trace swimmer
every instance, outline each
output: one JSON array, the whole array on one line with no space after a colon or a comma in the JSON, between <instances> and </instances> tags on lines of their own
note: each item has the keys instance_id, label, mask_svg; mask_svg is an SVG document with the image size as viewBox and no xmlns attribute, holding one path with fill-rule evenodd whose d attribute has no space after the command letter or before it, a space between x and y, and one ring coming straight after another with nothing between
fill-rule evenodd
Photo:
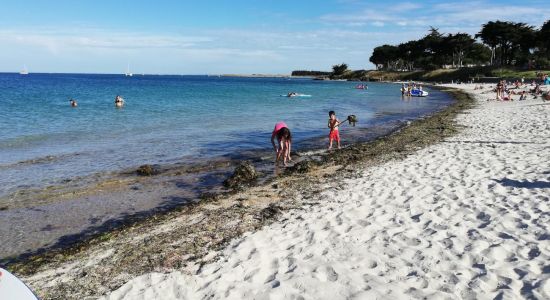
<instances>
[{"instance_id":1,"label":"swimmer","mask_svg":"<svg viewBox=\"0 0 550 300\"><path fill-rule=\"evenodd\" d=\"M124 99L120 96L118 94L115 98L115 106L119 108L122 107L123 107L124 103Z\"/></svg>"},{"instance_id":2,"label":"swimmer","mask_svg":"<svg viewBox=\"0 0 550 300\"><path fill-rule=\"evenodd\" d=\"M77 107L77 105L78 105L76 100L72 99L69 100L70 102L71 107Z\"/></svg>"}]
</instances>

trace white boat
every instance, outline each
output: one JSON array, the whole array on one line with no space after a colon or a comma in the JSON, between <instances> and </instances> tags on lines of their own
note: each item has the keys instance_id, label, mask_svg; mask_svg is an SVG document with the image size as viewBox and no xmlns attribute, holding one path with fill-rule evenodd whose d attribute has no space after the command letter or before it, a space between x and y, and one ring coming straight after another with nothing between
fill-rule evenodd
<instances>
[{"instance_id":1,"label":"white boat","mask_svg":"<svg viewBox=\"0 0 550 300\"><path fill-rule=\"evenodd\" d=\"M128 63L126 74L125 72L125 76L126 76L130 77L134 75L130 72L130 68Z\"/></svg>"},{"instance_id":2,"label":"white boat","mask_svg":"<svg viewBox=\"0 0 550 300\"><path fill-rule=\"evenodd\" d=\"M19 74L24 75L28 75L29 73L26 67L26 66L25 64L23 68L19 73Z\"/></svg>"}]
</instances>

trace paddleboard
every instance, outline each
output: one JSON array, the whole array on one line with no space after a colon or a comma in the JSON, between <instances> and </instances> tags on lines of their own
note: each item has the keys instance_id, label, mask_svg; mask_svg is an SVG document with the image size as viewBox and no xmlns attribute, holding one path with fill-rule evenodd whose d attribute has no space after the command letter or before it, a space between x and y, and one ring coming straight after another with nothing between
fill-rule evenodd
<instances>
[{"instance_id":1,"label":"paddleboard","mask_svg":"<svg viewBox=\"0 0 550 300\"><path fill-rule=\"evenodd\" d=\"M289 97L288 95L279 95L282 97L286 97L290 98L297 97L311 97L311 95L303 94L297 94L299 95L294 95Z\"/></svg>"},{"instance_id":2,"label":"paddleboard","mask_svg":"<svg viewBox=\"0 0 550 300\"><path fill-rule=\"evenodd\" d=\"M15 276L6 270L0 267L0 299L12 300L38 300L39 298L20 280Z\"/></svg>"}]
</instances>

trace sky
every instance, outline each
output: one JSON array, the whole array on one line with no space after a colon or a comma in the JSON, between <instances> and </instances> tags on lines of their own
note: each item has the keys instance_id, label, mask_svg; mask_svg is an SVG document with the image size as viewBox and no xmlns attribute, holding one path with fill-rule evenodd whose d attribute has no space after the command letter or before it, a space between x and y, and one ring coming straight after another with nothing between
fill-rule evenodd
<instances>
[{"instance_id":1,"label":"sky","mask_svg":"<svg viewBox=\"0 0 550 300\"><path fill-rule=\"evenodd\" d=\"M522 0L438 1L432 0L418 1L302 0L267 0L187 1L99 0L13 1L1 0L0 5L0 72L19 72L25 65L30 72L96 73L124 73L129 65L132 73L163 74L215 74L238 73L288 74L293 70L330 70L332 65L345 62L353 69L369 69L375 67L368 61L373 48L383 44L394 44L420 38L433 26L444 33L466 32L472 34L479 32L481 25L492 20L523 22L539 28L550 16L550 6L547 0Z\"/></svg>"}]
</instances>

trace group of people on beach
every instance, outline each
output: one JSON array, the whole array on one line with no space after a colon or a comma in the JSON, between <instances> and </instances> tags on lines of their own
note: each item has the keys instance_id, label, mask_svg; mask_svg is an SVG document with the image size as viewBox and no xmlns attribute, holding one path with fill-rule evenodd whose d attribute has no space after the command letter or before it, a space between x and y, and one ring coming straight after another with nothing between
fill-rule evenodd
<instances>
[{"instance_id":1,"label":"group of people on beach","mask_svg":"<svg viewBox=\"0 0 550 300\"><path fill-rule=\"evenodd\" d=\"M530 85L531 88L525 89L526 85L524 82L526 80L523 78L512 83L505 80L500 80L496 86L493 90L496 94L496 101L513 101L512 95L520 95L519 100L527 100L527 92L535 99L540 95L543 101L550 101L550 94L548 91L544 92L541 86L547 82L547 75L543 76L545 77L541 77L542 82L539 83L533 80ZM482 85L474 87L476 89L482 89Z\"/></svg>"},{"instance_id":2,"label":"group of people on beach","mask_svg":"<svg viewBox=\"0 0 550 300\"><path fill-rule=\"evenodd\" d=\"M291 153L292 135L290 130L287 125L283 122L279 122L275 124L275 126L271 138L271 142L276 155L275 163L277 164L281 159L284 166L288 166L288 162L292 161L291 157ZM335 141L339 150L341 148L339 131L338 127L343 123L338 120L334 111L330 111L329 114L328 124L329 132L329 144L328 149L331 150L333 146L333 142ZM278 141L275 144L275 138Z\"/></svg>"},{"instance_id":3,"label":"group of people on beach","mask_svg":"<svg viewBox=\"0 0 550 300\"><path fill-rule=\"evenodd\" d=\"M124 106L124 99L119 95L117 95L114 101L115 107L120 108ZM74 99L72 98L69 100L71 108L72 107L77 107L78 105L77 101Z\"/></svg>"}]
</instances>

